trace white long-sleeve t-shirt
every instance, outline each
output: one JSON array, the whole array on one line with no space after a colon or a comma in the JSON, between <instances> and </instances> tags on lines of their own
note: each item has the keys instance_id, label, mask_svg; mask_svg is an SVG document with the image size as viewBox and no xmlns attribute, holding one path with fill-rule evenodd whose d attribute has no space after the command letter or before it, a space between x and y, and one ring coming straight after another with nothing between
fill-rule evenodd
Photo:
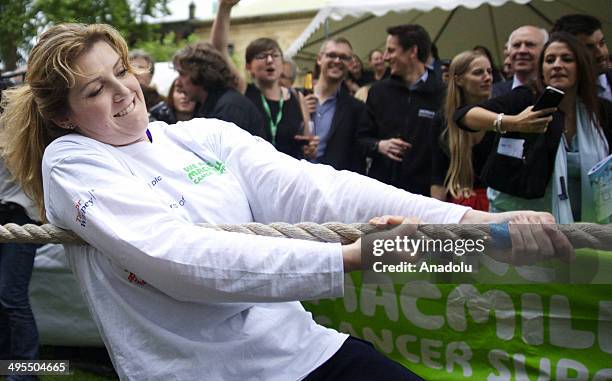
<instances>
[{"instance_id":1,"label":"white long-sleeve t-shirt","mask_svg":"<svg viewBox=\"0 0 612 381\"><path fill-rule=\"evenodd\" d=\"M297 300L343 296L343 266L341 245L216 231L195 225L199 223L296 222L367 222L371 217L387 214L416 216L429 223L457 223L468 209L412 194L352 173L296 160L275 150L270 144L230 124L215 119L196 119L171 126L158 122L148 125L153 142L145 141L117 148L74 133L57 139L46 149L43 161L43 178L47 217L52 224L75 232L92 246L67 246L67 255L121 379L140 380L299 380L334 355L347 336L317 325Z\"/></svg>"}]
</instances>

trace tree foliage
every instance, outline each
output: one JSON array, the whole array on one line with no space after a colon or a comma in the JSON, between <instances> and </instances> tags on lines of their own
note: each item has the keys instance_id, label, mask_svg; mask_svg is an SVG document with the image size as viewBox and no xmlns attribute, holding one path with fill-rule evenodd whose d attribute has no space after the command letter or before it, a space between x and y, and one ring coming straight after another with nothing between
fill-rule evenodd
<instances>
[{"instance_id":1,"label":"tree foliage","mask_svg":"<svg viewBox=\"0 0 612 381\"><path fill-rule=\"evenodd\" d=\"M39 16L38 21L42 26L64 22L99 23L110 24L120 31L129 42L133 43L138 40L151 38L152 27L144 22L144 17L168 13L166 0L139 0L135 1L123 0L36 0L34 8Z\"/></svg>"},{"instance_id":2,"label":"tree foliage","mask_svg":"<svg viewBox=\"0 0 612 381\"><path fill-rule=\"evenodd\" d=\"M112 25L121 32L130 45L142 40L152 40L156 28L144 22L146 16L156 16L168 13L167 4L169 0L0 0L0 54L8 70L12 67L11 57L17 58L19 49L27 51L37 33L51 25L64 22L97 23L106 23Z\"/></svg>"},{"instance_id":3,"label":"tree foliage","mask_svg":"<svg viewBox=\"0 0 612 381\"><path fill-rule=\"evenodd\" d=\"M3 66L7 69L14 69L19 57L17 47L26 47L28 41L34 34L34 29L30 22L32 4L32 0L0 0L0 58L3 62Z\"/></svg>"},{"instance_id":4,"label":"tree foliage","mask_svg":"<svg viewBox=\"0 0 612 381\"><path fill-rule=\"evenodd\" d=\"M192 34L186 39L177 39L174 32L170 32L160 39L154 40L151 39L138 42L134 46L135 48L144 50L152 56L156 62L163 62L170 61L175 52L188 44L193 43L198 41L198 37L194 34Z\"/></svg>"}]
</instances>

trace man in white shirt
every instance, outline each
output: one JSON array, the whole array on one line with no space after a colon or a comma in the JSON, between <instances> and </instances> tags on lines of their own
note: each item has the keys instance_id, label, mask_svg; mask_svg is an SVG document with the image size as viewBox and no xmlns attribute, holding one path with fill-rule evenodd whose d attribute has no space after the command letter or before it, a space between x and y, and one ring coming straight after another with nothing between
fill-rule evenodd
<instances>
[{"instance_id":1,"label":"man in white shirt","mask_svg":"<svg viewBox=\"0 0 612 381\"><path fill-rule=\"evenodd\" d=\"M548 39L548 33L543 29L533 26L526 25L518 28L510 34L508 42L509 55L514 76L512 81L500 82L494 84L492 91L492 96L495 97L502 95L521 85L528 85L536 78L538 73L537 62L538 58L542 51L544 45Z\"/></svg>"}]
</instances>

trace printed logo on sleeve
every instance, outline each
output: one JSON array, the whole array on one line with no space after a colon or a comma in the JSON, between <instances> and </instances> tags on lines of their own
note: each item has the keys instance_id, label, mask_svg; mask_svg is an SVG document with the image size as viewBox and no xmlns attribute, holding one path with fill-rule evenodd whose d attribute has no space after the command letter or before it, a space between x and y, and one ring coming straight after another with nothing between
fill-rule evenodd
<instances>
[{"instance_id":1,"label":"printed logo on sleeve","mask_svg":"<svg viewBox=\"0 0 612 381\"><path fill-rule=\"evenodd\" d=\"M162 181L162 177L160 176L155 176L150 182L150 186L153 187L154 187Z\"/></svg>"},{"instance_id":2,"label":"printed logo on sleeve","mask_svg":"<svg viewBox=\"0 0 612 381\"><path fill-rule=\"evenodd\" d=\"M87 213L89 208L95 204L96 198L94 194L93 195L94 189L88 191L90 198L84 201L80 199L75 202L75 207L77 211L76 214L76 221L81 227L85 227L87 223Z\"/></svg>"},{"instance_id":3,"label":"printed logo on sleeve","mask_svg":"<svg viewBox=\"0 0 612 381\"><path fill-rule=\"evenodd\" d=\"M226 168L224 163L220 161L216 161L214 165L209 164L204 162L200 162L189 165L183 168L187 175L188 179L194 183L194 184L198 184L208 177L212 175L221 175L226 172Z\"/></svg>"}]
</instances>

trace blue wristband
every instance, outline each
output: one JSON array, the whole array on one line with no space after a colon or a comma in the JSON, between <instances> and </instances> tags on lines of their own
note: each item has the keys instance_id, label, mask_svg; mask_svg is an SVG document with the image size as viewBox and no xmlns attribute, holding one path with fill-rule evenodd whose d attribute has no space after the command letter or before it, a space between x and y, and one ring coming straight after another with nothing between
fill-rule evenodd
<instances>
[{"instance_id":1,"label":"blue wristband","mask_svg":"<svg viewBox=\"0 0 612 381\"><path fill-rule=\"evenodd\" d=\"M510 236L509 228L508 223L501 223L499 224L489 224L491 239L492 237L492 246L498 249L512 249L512 242Z\"/></svg>"}]
</instances>

